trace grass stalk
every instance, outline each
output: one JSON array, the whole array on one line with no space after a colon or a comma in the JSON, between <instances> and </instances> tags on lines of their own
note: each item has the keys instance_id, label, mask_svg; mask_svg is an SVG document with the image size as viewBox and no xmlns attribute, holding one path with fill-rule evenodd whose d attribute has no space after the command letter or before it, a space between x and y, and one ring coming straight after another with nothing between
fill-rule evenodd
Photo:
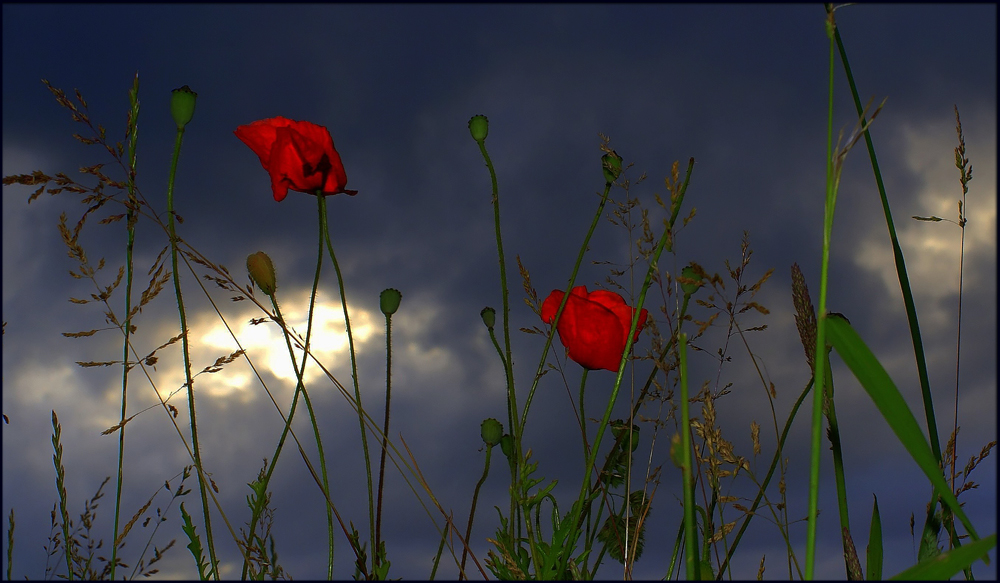
<instances>
[{"instance_id":1,"label":"grass stalk","mask_svg":"<svg viewBox=\"0 0 1000 583\"><path fill-rule=\"evenodd\" d=\"M138 203L135 184L137 147L137 135L139 106L138 93L139 80L137 72L129 95L130 107L127 126L128 169L127 184L128 199L126 217L127 240L126 251L125 313L122 366L121 424L127 419L127 398L129 362L128 356L131 333L131 317L134 262L133 254ZM125 428L123 424L119 431L118 461L113 534L112 541L117 541L119 529L123 480L125 437ZM118 544L112 544L109 579L114 580L118 561L117 558Z\"/></svg>"},{"instance_id":2,"label":"grass stalk","mask_svg":"<svg viewBox=\"0 0 1000 583\"><path fill-rule=\"evenodd\" d=\"M59 509L67 569L67 579L74 580L74 574L72 563L73 548L69 530L68 501L65 485L65 469L62 458L63 450L61 442L61 427L54 409L51 416L53 430L52 441L54 454L53 461L56 473L56 484L59 501Z\"/></svg>"}]
</instances>

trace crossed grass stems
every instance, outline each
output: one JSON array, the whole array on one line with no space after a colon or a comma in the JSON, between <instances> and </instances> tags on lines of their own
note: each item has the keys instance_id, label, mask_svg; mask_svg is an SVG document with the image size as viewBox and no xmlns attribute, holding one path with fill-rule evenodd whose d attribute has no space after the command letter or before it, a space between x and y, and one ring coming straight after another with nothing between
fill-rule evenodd
<instances>
[{"instance_id":1,"label":"crossed grass stems","mask_svg":"<svg viewBox=\"0 0 1000 583\"><path fill-rule=\"evenodd\" d=\"M645 528L660 484L662 465L653 466L653 453L659 431L673 424L675 431L668 445L673 462L685 469L685 518L678 532L666 576L680 575L682 561L688 576L731 576L730 561L751 519L758 515L768 517L778 530L788 549L787 575L810 578L812 573L814 531L810 531L810 543L804 572L792 547L790 525L797 521L788 514L786 486L787 461L781 455L786 436L800 405L812 387L812 379L804 388L781 430L775 406L776 387L768 381L750 345L750 334L766 330L766 325L743 327L741 315L751 310L766 316L769 310L753 299L774 271L770 269L752 285L745 284L752 253L748 235L744 235L738 265L734 268L726 261L728 277L736 288L732 298L723 277L709 274L699 266L692 264L694 277L677 276L677 254L673 247L674 237L682 229L674 227L691 171L681 182L676 162L665 182L670 195L669 202L656 196L657 203L671 217L660 237L674 257L673 272L649 270L652 287L644 286L642 294L649 288L659 292L661 321L650 319L651 350L640 359L652 362L652 370L636 396L633 387L631 416L610 425L614 439L606 453L605 462L600 469L591 463L581 497L562 523L576 528L555 559L557 576L594 577L605 554L623 564L623 576L630 576L633 564L642 554ZM70 109L73 119L89 128L92 137L74 135L82 143L103 146L126 173L125 181L115 181L103 173L101 165L82 168L81 172L97 177L98 186L90 187L80 184L63 174L50 177L39 172L4 179L4 184L41 185L28 201L38 197L52 181L56 186L47 190L53 195L62 191L85 195L80 201L89 207L71 231L64 213L60 220L60 231L71 255L80 265L73 277L91 280L97 291L90 300L71 299L76 303L100 302L105 306L108 320L125 338L122 361L78 363L86 367L123 365L122 421L105 433L117 432L123 441L125 426L140 413L126 417L125 398L129 370L138 366L153 388L157 387L148 369L157 362L159 350L185 339L179 334L142 357L128 338L134 330L132 319L167 286L173 270L165 270L165 257L171 245L164 248L147 274L152 278L136 305L130 308L123 324L108 300L128 273L127 294L131 291L133 229L142 215L169 231L135 186L135 146L138 109L138 81L136 77L131 93L125 145L108 143L104 128L92 125L86 111L87 103L77 91L75 104L59 90L49 86L60 105ZM168 480L162 489L172 494L164 509L158 508L156 523L131 575L156 573L155 565L174 541L162 548L153 547L153 556L147 563L145 558L157 529L166 518L166 510L191 490L184 488L184 481L194 474L202 488L204 514L207 519L209 497L222 517L225 525L244 558L243 576L253 578L287 576L278 562L275 542L270 533L273 516L266 484L266 467L251 486L255 490L248 500L252 516L247 529L237 535L216 497L219 488L204 469L175 420L179 412L168 400L179 391L190 388L191 381L198 375L219 373L228 364L243 356L254 367L243 348L220 358L189 379L185 386L171 392L164 398L159 390L154 390L160 406L173 424L192 461L179 475L182 480L172 489ZM65 561L67 578L114 578L117 568L128 568L116 554L134 525L145 516L144 527L152 520L147 513L159 491L119 529L122 470L120 456L115 518L115 537L110 561L96 554L102 543L93 544L91 529L106 480L87 504L78 524L69 519L61 440L61 426L53 411L53 443L60 511L52 510L52 527L48 555ZM497 552L491 551L485 564L497 576L543 576L548 574L538 567L548 564L542 554L558 547L541 542L545 532L538 520L544 489L531 490L543 480L529 477L538 464L529 462L530 450L522 456L519 438L524 424L509 414L507 428L515 433L518 451L513 460L507 455L512 477L511 513L504 519L494 540ZM770 467L762 479L755 470L757 457L761 455L760 426L755 420L750 427L755 464L735 453L735 448L717 424L716 403L730 392L730 385L721 386L722 367L731 359L731 343L734 339L742 345L754 366L771 411L771 426L777 445ZM817 318L801 270L792 266L792 291L796 323L810 369L820 362L827 372L819 376L826 382L826 391L814 393L821 404L815 413L826 415L829 425L828 436L833 452L847 576L853 579L862 576L860 562L846 519L847 504L829 365L822 350L816 349L818 332L824 318ZM385 445L384 449L434 523L442 537L432 576L436 569L442 550L446 545L463 576L467 537L455 525L452 512L446 510L436 498L404 441L405 457L348 390L306 348L304 352L318 365L359 415L364 430L370 431ZM611 200L612 208L608 219L627 232L630 245L629 263L620 269L613 269L604 286L621 291L634 299L636 264L656 265L658 261L657 245L648 210L630 194L630 188L642 182L644 175L632 183L623 173L615 182L625 194L623 203ZM129 232L127 247L127 266L120 269L113 283L104 287L97 281L97 274L104 266L104 260L92 267L78 238L88 217L110 202L122 204L127 212L103 218L101 224L126 220ZM309 346L308 330L305 338L284 324L275 300L270 308L257 298L252 287L243 287L235 281L225 266L214 263L176 236L178 254L224 323L225 318L201 280L211 281L228 292L237 294L233 300L253 302L265 314L253 323L275 322L284 331L291 357L295 358L291 343L299 350ZM950 438L939 458L942 467L947 468L951 491L957 496L976 486L968 478L969 473L992 451L995 441L983 447L978 456L972 456L961 473L956 467L958 371L956 363L955 415ZM384 578L389 570L384 546L375 542L375 532L367 549L353 525L347 526L337 512L337 519L353 550L357 576ZM210 556L206 560L199 534L187 512L181 507L184 530L202 578L219 578L219 571L214 549L214 535L206 520L205 531ZM686 346L712 356L719 361L715 380L706 382L694 396L686 396ZM607 414L593 443L588 440L587 422L582 389L577 406L560 359L555 355L556 365L548 364L539 376L553 370L561 374L580 433L584 457L596 458L601 432L608 423ZM950 545L958 545L960 537L955 529L953 515L946 509L935 511L936 495L929 508L921 539L921 555L936 547L942 525ZM879 110L869 118L858 102L860 119L865 120L843 148L831 148L829 178L835 202L836 184L843 157L862 136L868 143L880 188L881 184L867 128ZM964 229L967 222L965 200L972 174L956 107L956 120L959 146L956 150L956 165L960 172L963 192L957 224L962 230L962 254L964 259ZM327 500L329 509L336 512L330 493L277 402L258 373L258 378L285 422L307 468ZM639 429L634 420L651 428L650 449L640 477L635 478L633 468ZM715 351L701 348L697 342L710 327L717 326L718 318L724 318L726 331L723 345ZM682 294L677 287L685 284L707 287L694 302L708 313L703 321L687 313L688 303L696 292ZM730 495L741 470L757 489L754 501ZM528 271L517 259L528 306L537 313L539 302ZM14 514L12 509L9 519L8 542L8 578L12 573ZM872 558L872 538L867 563L869 578L880 573L880 562ZM778 498L773 501L766 491L776 472L778 480ZM838 43L849 78L851 73L835 25L830 39ZM585 553L576 557L571 556L575 540L582 535ZM553 340L554 326L546 330L537 328L525 331L546 335L548 346ZM678 413L697 403L701 403L701 416ZM301 391L311 412L307 390L301 381L302 369L296 366ZM641 405L657 410L653 416L639 415ZM464 551L461 564L453 541L457 537ZM681 332L685 321L698 329L689 335ZM506 364L510 362L509 337L505 327ZM99 330L65 334L76 337L89 337ZM126 193L124 200L105 193L105 189ZM332 522L330 533L330 559L328 575L332 575ZM504 326L507 319L507 290L504 284ZM874 538L877 513L876 503L870 536ZM612 153L607 139L602 138L603 152ZM484 577L483 564L472 555L476 567ZM889 219L890 236L896 249L895 232ZM693 495L697 486L701 502L695 505ZM921 220L942 221L940 217L913 217ZM547 534L554 535L560 528L555 522ZM765 566L763 556L757 573L762 576ZM693 209L681 224L686 225L694 216ZM681 447L681 442L698 441L695 446ZM503 248L498 229L498 250L503 257ZM641 482L642 488L632 491L632 482ZM443 529L435 519L435 511L443 519ZM206 270L199 278L194 264ZM523 543L528 543L529 551L522 556ZM767 508L767 515L758 510L761 503ZM494 175L494 203L498 202ZM605 510L609 516L602 524L601 517ZM522 525L527 528L528 538L523 537ZM934 447L936 430L930 432ZM475 513L473 506L467 534ZM593 563L587 554L595 550ZM609 195L606 188L602 206ZM502 361L505 356L497 343ZM372 551L370 564L366 551ZM932 410L927 417L933 421ZM825 302L821 299L821 314ZM817 490L813 483L811 493ZM960 340L956 349L960 353Z\"/></svg>"}]
</instances>

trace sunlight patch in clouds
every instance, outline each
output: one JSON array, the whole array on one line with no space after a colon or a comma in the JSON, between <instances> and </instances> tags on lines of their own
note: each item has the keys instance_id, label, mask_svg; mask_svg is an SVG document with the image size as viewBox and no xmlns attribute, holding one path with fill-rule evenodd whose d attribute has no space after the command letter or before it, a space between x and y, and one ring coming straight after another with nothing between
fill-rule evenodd
<instances>
[{"instance_id":1,"label":"sunlight patch in clouds","mask_svg":"<svg viewBox=\"0 0 1000 583\"><path fill-rule=\"evenodd\" d=\"M290 391L294 389L296 379L283 333L272 320L252 326L249 319L263 317L258 308L252 307L230 321L230 325L248 355L262 375L272 374ZM313 329L310 342L313 355L329 369L345 367L349 372L349 346L341 303L319 292L313 316ZM196 350L209 360L238 349L228 329L215 317L192 329L208 330L195 337ZM304 339L307 327L307 311L310 289L283 294L279 288L279 300L284 307L282 313L290 327ZM228 370L226 376L218 381L201 380L213 396L222 397L250 389L256 381L252 371L244 362L240 366L246 373ZM376 319L372 311L349 306L355 348L360 355L371 338L377 334ZM315 363L309 363L304 376L305 383L310 383L325 375ZM301 365L302 350L295 348L295 361Z\"/></svg>"},{"instance_id":2,"label":"sunlight patch in clouds","mask_svg":"<svg viewBox=\"0 0 1000 583\"><path fill-rule=\"evenodd\" d=\"M907 271L921 318L932 325L944 325L955 317L938 307L943 298L957 293L961 252L961 230L954 223L916 221L910 215L935 216L958 222L958 202L962 195L958 170L955 166L954 149L958 141L953 117L938 122L903 126L898 143L906 146L905 158L908 168L919 177L920 188L914 193L889 193L894 222L906 262ZM970 266L996 261L996 136L990 128L995 128L995 113L974 112L962 118L969 157L974 169L967 201L969 213L965 236L965 287L986 285L986 280ZM873 231L865 236L856 249L855 260L859 266L879 274L889 295L898 296L899 286L890 245L884 229Z\"/></svg>"}]
</instances>

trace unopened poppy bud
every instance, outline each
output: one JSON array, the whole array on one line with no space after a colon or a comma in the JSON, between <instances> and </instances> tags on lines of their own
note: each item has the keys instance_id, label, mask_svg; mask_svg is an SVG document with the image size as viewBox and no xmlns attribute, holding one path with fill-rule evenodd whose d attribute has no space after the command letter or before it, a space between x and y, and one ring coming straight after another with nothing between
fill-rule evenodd
<instances>
[{"instance_id":1,"label":"unopened poppy bud","mask_svg":"<svg viewBox=\"0 0 1000 583\"><path fill-rule=\"evenodd\" d=\"M247 267L248 273L251 279L263 292L266 296L273 296L276 290L276 280L275 271L271 260L268 255L263 252L258 252L248 256L247 261Z\"/></svg>"},{"instance_id":2,"label":"unopened poppy bud","mask_svg":"<svg viewBox=\"0 0 1000 583\"><path fill-rule=\"evenodd\" d=\"M511 460L513 453L513 442L511 436L508 434L504 434L500 440L500 446L502 452L508 460Z\"/></svg>"},{"instance_id":3,"label":"unopened poppy bud","mask_svg":"<svg viewBox=\"0 0 1000 583\"><path fill-rule=\"evenodd\" d=\"M188 85L172 90L171 107L171 112L178 129L181 130L190 122L193 117L196 103L197 93L191 90Z\"/></svg>"},{"instance_id":4,"label":"unopened poppy bud","mask_svg":"<svg viewBox=\"0 0 1000 583\"><path fill-rule=\"evenodd\" d=\"M489 307L485 307L481 312L481 317L483 321L487 328L491 330L494 329L496 312L493 308Z\"/></svg>"},{"instance_id":5,"label":"unopened poppy bud","mask_svg":"<svg viewBox=\"0 0 1000 583\"><path fill-rule=\"evenodd\" d=\"M503 436L503 425L493 418L488 418L481 423L481 436L484 442L487 445L492 447L500 443Z\"/></svg>"},{"instance_id":6,"label":"unopened poppy bud","mask_svg":"<svg viewBox=\"0 0 1000 583\"><path fill-rule=\"evenodd\" d=\"M475 141L479 142L483 142L486 138L488 134L488 120L486 116L482 115L476 115L470 119L468 126L469 126L470 132Z\"/></svg>"},{"instance_id":7,"label":"unopened poppy bud","mask_svg":"<svg viewBox=\"0 0 1000 583\"><path fill-rule=\"evenodd\" d=\"M691 264L682 269L681 274L682 277L689 280L696 280L691 282L681 282L681 287L685 295L692 295L699 288L703 285L703 280L702 276L698 274Z\"/></svg>"},{"instance_id":8,"label":"unopened poppy bud","mask_svg":"<svg viewBox=\"0 0 1000 583\"><path fill-rule=\"evenodd\" d=\"M380 295L380 308L383 314L389 316L395 313L399 306L401 299L401 294L397 289L389 288L382 291Z\"/></svg>"},{"instance_id":9,"label":"unopened poppy bud","mask_svg":"<svg viewBox=\"0 0 1000 583\"><path fill-rule=\"evenodd\" d=\"M612 183L620 176L622 169L622 158L614 151L610 152L601 157L604 176L607 183Z\"/></svg>"}]
</instances>

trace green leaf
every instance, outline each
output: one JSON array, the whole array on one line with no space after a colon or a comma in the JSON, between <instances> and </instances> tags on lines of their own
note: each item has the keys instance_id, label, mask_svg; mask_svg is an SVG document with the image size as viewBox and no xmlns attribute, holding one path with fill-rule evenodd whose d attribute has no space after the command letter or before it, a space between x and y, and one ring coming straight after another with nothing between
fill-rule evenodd
<instances>
[{"instance_id":1,"label":"green leaf","mask_svg":"<svg viewBox=\"0 0 1000 583\"><path fill-rule=\"evenodd\" d=\"M963 569L969 566L996 546L996 533L985 538L941 554L933 558L918 564L894 576L889 580L946 580Z\"/></svg>"},{"instance_id":2,"label":"green leaf","mask_svg":"<svg viewBox=\"0 0 1000 583\"><path fill-rule=\"evenodd\" d=\"M943 476L929 445L916 420L903 397L881 364L857 333L845 319L840 317L826 317L827 338L863 387L908 452L928 478L941 498L959 518L973 540L980 540L974 528L962 509Z\"/></svg>"},{"instance_id":3,"label":"green leaf","mask_svg":"<svg viewBox=\"0 0 1000 583\"><path fill-rule=\"evenodd\" d=\"M882 533L880 515L877 502L877 497L875 497L872 514L868 546L866 553L866 566L867 580L882 580L883 554Z\"/></svg>"}]
</instances>

